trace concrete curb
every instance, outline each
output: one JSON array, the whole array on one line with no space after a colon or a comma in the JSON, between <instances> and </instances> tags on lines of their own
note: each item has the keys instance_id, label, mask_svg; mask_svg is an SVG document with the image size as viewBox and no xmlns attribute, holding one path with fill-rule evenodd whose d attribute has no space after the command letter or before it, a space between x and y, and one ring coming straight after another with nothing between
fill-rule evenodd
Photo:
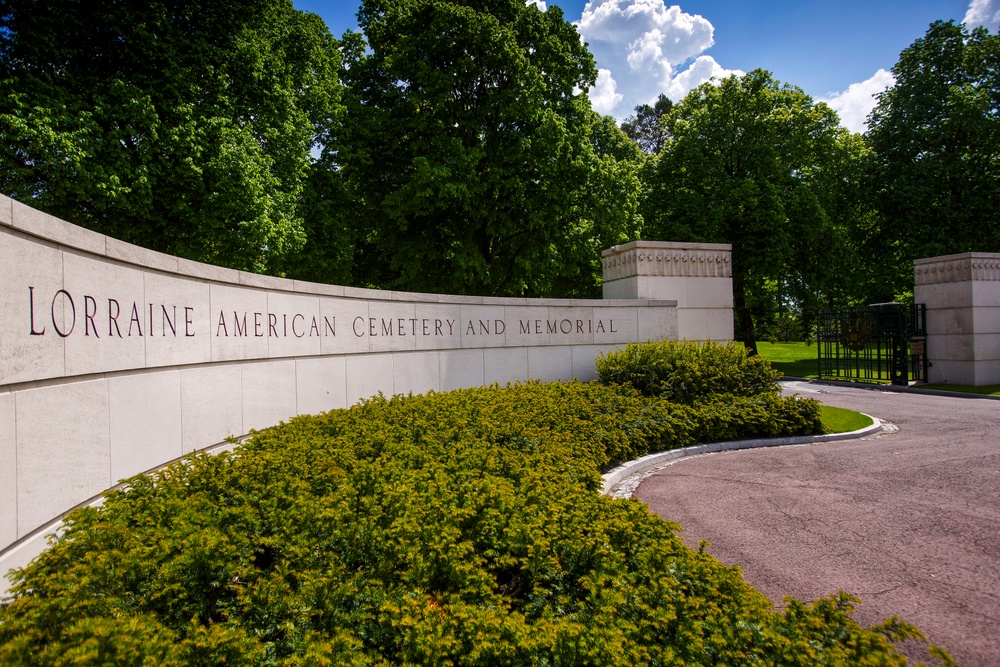
<instances>
[{"instance_id":1,"label":"concrete curb","mask_svg":"<svg viewBox=\"0 0 1000 667\"><path fill-rule=\"evenodd\" d=\"M874 420L872 425L852 432L809 436L796 436L711 443L698 445L650 454L623 464L603 474L604 481L602 494L609 495L620 485L627 480L675 460L688 457L711 453L768 447L809 444L861 438L875 433L883 429L883 421L868 415L864 415Z\"/></svg>"},{"instance_id":2,"label":"concrete curb","mask_svg":"<svg viewBox=\"0 0 1000 667\"><path fill-rule=\"evenodd\" d=\"M985 394L934 389L926 389L919 386L901 386L895 385L832 380L823 380L812 378L804 378L793 376L784 376L778 381L795 381L818 385L855 388L875 391L917 394L968 399L977 399L1000 400L1000 396Z\"/></svg>"}]
</instances>

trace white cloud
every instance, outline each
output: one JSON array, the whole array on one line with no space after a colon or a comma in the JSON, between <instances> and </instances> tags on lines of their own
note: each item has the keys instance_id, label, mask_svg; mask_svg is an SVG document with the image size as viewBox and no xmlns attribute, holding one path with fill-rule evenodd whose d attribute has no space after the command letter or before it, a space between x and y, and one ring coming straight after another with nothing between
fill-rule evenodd
<instances>
[{"instance_id":1,"label":"white cloud","mask_svg":"<svg viewBox=\"0 0 1000 667\"><path fill-rule=\"evenodd\" d=\"M547 9L546 1L542 0L525 0L527 5L533 5L537 6L540 11L545 12Z\"/></svg>"},{"instance_id":2,"label":"white cloud","mask_svg":"<svg viewBox=\"0 0 1000 667\"><path fill-rule=\"evenodd\" d=\"M596 85L588 91L593 109L603 115L607 115L611 114L617 105L621 102L623 95L617 92L617 85L609 70L605 69L599 69Z\"/></svg>"},{"instance_id":3,"label":"white cloud","mask_svg":"<svg viewBox=\"0 0 1000 667\"><path fill-rule=\"evenodd\" d=\"M970 30L975 27L984 26L991 32L997 32L1000 28L1000 0L972 0L963 21Z\"/></svg>"},{"instance_id":4,"label":"white cloud","mask_svg":"<svg viewBox=\"0 0 1000 667\"><path fill-rule=\"evenodd\" d=\"M661 92L676 101L682 98L688 91L713 77L721 78L741 71L723 69L713 58L701 54L712 45L714 28L708 20L699 15L684 13L677 5L668 7L663 0L590 0L576 25L602 70L598 83L590 92L592 103L599 112L614 115L620 119L630 114L637 104L652 103Z\"/></svg>"},{"instance_id":5,"label":"white cloud","mask_svg":"<svg viewBox=\"0 0 1000 667\"><path fill-rule=\"evenodd\" d=\"M877 101L875 95L882 92L888 87L894 85L895 81L892 73L880 68L873 76L863 82L851 84L845 91L820 99L838 112L842 125L852 131L862 133L867 130L867 117L874 107Z\"/></svg>"},{"instance_id":6,"label":"white cloud","mask_svg":"<svg viewBox=\"0 0 1000 667\"><path fill-rule=\"evenodd\" d=\"M718 81L732 75L742 76L744 72L740 70L728 70L721 67L711 56L699 56L685 71L681 72L672 78L669 84L663 92L673 100L681 100L689 91L707 81L714 79Z\"/></svg>"}]
</instances>

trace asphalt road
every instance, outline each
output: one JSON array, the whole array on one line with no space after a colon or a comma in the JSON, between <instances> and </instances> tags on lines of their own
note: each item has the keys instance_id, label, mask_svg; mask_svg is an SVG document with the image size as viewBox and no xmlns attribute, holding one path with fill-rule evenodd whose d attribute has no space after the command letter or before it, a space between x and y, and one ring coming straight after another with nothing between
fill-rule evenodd
<instances>
[{"instance_id":1,"label":"asphalt road","mask_svg":"<svg viewBox=\"0 0 1000 667\"><path fill-rule=\"evenodd\" d=\"M711 454L679 460L644 481L633 494L659 515L682 524L684 541L695 548L701 539L711 542L710 552L724 563L741 566L746 580L780 606L784 595L808 601L842 590L862 599L854 618L867 627L893 615L920 628L931 642L945 648L964 667L1000 667L1000 401L931 396L795 383L785 388L830 405L861 411L891 423L887 429L867 439Z\"/></svg>"}]
</instances>

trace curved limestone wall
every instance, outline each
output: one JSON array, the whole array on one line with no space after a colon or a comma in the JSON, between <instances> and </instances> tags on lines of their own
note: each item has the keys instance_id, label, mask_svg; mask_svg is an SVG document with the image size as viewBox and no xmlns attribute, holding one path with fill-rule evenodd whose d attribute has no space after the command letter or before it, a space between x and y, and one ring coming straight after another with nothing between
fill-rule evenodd
<instances>
[{"instance_id":1,"label":"curved limestone wall","mask_svg":"<svg viewBox=\"0 0 1000 667\"><path fill-rule=\"evenodd\" d=\"M463 297L375 291L299 282L224 269L153 252L80 228L0 195L0 573L24 563L44 546L44 535L65 512L92 499L121 480L192 452L302 414L343 407L375 394L415 393L530 379L592 379L596 355L627 342L678 337L676 300L539 300Z\"/></svg>"}]
</instances>

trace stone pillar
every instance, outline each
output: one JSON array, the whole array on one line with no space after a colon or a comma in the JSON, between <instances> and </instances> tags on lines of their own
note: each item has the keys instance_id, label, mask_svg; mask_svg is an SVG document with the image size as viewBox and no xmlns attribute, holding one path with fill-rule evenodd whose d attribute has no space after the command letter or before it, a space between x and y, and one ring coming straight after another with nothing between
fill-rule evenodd
<instances>
[{"instance_id":1,"label":"stone pillar","mask_svg":"<svg viewBox=\"0 0 1000 667\"><path fill-rule=\"evenodd\" d=\"M915 280L914 301L927 305L927 354L931 365L928 371L928 382L981 386L1000 383L1000 253L969 253L922 259L914 261Z\"/></svg>"},{"instance_id":2,"label":"stone pillar","mask_svg":"<svg viewBox=\"0 0 1000 667\"><path fill-rule=\"evenodd\" d=\"M678 339L730 342L734 336L731 245L671 242L636 241L603 251L603 298L608 299L633 299L676 300L678 304Z\"/></svg>"}]
</instances>

